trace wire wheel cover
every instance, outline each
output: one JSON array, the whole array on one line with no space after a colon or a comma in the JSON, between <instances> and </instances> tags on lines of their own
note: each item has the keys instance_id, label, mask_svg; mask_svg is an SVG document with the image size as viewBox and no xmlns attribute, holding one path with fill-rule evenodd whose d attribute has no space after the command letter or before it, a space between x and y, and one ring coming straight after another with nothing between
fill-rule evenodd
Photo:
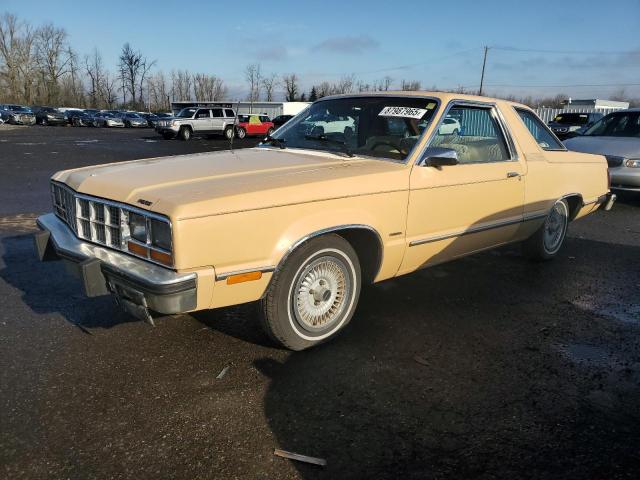
<instances>
[{"instance_id":1,"label":"wire wheel cover","mask_svg":"<svg viewBox=\"0 0 640 480\"><path fill-rule=\"evenodd\" d=\"M561 202L555 204L545 222L544 233L544 247L547 252L552 253L558 250L562 243L568 220L568 213L565 204Z\"/></svg>"},{"instance_id":2,"label":"wire wheel cover","mask_svg":"<svg viewBox=\"0 0 640 480\"><path fill-rule=\"evenodd\" d=\"M346 265L338 258L331 256L324 256L316 259L306 266L297 279L295 284L292 301L293 310L297 321L303 328L313 331L324 330L339 320L348 302L352 289L351 280Z\"/></svg>"}]
</instances>

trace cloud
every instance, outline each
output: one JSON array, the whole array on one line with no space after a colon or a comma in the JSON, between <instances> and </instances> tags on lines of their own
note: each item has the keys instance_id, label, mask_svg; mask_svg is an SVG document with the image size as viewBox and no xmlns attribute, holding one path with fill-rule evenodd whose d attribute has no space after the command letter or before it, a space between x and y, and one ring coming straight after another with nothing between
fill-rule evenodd
<instances>
[{"instance_id":1,"label":"cloud","mask_svg":"<svg viewBox=\"0 0 640 480\"><path fill-rule=\"evenodd\" d=\"M260 49L255 52L255 57L261 60L268 61L283 61L287 59L289 55L288 49L283 46L273 46L261 49Z\"/></svg>"},{"instance_id":2,"label":"cloud","mask_svg":"<svg viewBox=\"0 0 640 480\"><path fill-rule=\"evenodd\" d=\"M316 45L311 49L314 51L353 55L361 54L367 51L376 50L379 46L379 42L367 35L360 35L358 36L353 36L331 37Z\"/></svg>"}]
</instances>

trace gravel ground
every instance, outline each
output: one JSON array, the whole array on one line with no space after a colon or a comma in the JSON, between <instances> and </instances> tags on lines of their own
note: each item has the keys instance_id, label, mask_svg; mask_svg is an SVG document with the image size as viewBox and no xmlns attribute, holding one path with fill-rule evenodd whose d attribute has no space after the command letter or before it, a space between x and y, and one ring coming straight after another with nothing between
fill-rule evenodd
<instances>
[{"instance_id":1,"label":"gravel ground","mask_svg":"<svg viewBox=\"0 0 640 480\"><path fill-rule=\"evenodd\" d=\"M221 140L163 141L150 131L34 127L0 131L0 399L0 474L5 478L242 478L294 479L373 478L437 478L636 479L640 470L640 198L625 197L609 212L599 212L573 224L565 247L556 261L537 265L522 258L517 247L502 248L366 288L353 321L339 339L306 352L293 353L274 347L261 332L251 305L158 319L156 328L129 319L106 297L84 299L79 284L56 263L36 262L31 239L34 215L49 209L47 178L54 171L72 166L225 148ZM328 460L325 468L298 463L272 455L275 447Z\"/></svg>"}]
</instances>

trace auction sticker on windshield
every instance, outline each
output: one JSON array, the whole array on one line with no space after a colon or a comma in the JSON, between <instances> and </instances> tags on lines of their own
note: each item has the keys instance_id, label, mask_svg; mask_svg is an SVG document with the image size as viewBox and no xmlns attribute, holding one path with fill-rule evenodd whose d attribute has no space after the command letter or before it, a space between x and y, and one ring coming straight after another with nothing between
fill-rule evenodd
<instances>
[{"instance_id":1,"label":"auction sticker on windshield","mask_svg":"<svg viewBox=\"0 0 640 480\"><path fill-rule=\"evenodd\" d=\"M387 106L380 111L379 116L390 117L400 117L409 118L420 119L426 114L428 110L419 108L407 107L401 107Z\"/></svg>"}]
</instances>

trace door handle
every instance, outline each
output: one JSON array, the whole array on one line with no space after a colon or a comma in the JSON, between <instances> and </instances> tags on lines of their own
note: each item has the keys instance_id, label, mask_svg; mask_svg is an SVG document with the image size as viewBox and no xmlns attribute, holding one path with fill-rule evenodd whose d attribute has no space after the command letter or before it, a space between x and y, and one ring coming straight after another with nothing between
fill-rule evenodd
<instances>
[{"instance_id":1,"label":"door handle","mask_svg":"<svg viewBox=\"0 0 640 480\"><path fill-rule=\"evenodd\" d=\"M507 178L519 177L521 175L517 172L508 172L507 174Z\"/></svg>"}]
</instances>

